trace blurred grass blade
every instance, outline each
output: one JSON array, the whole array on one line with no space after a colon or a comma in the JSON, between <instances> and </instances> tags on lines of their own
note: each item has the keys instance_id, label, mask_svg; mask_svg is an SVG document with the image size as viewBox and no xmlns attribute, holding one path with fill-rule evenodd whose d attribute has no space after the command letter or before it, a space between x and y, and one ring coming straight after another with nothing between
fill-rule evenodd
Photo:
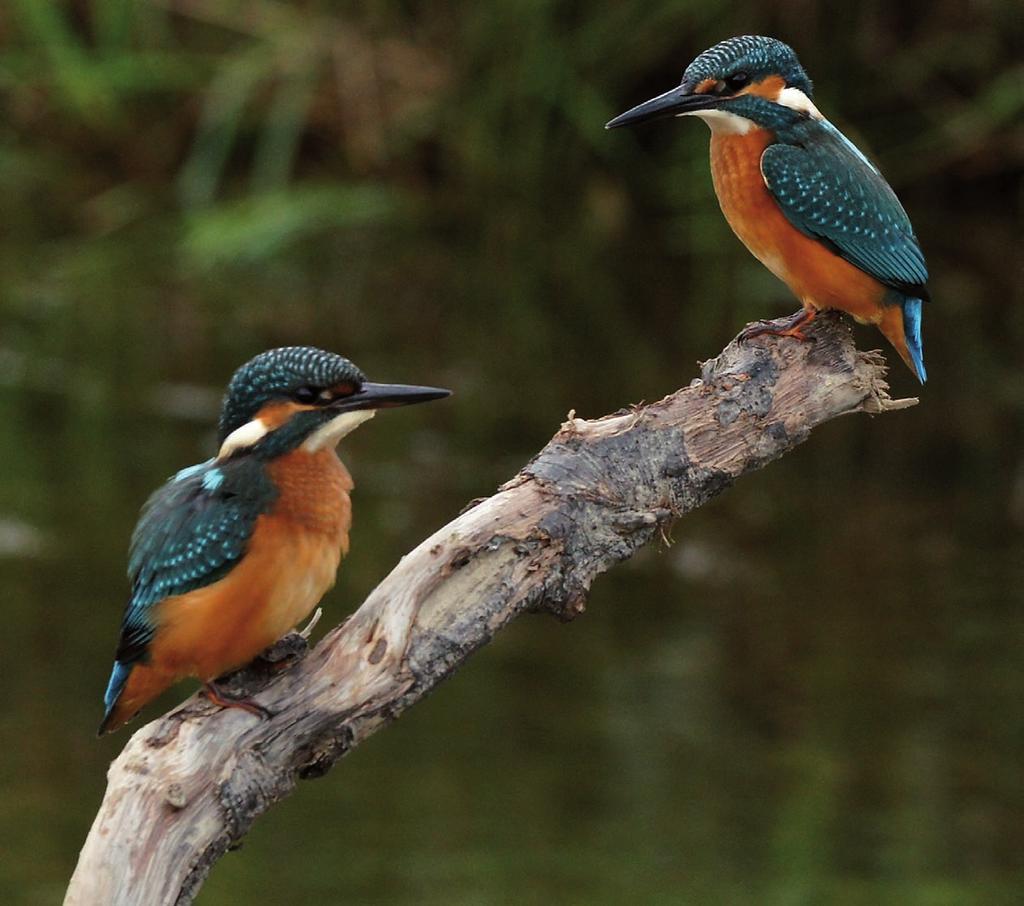
<instances>
[{"instance_id":1,"label":"blurred grass blade","mask_svg":"<svg viewBox=\"0 0 1024 906\"><path fill-rule=\"evenodd\" d=\"M309 185L266 193L216 205L195 212L189 221L183 243L183 250L190 263L203 268L235 263L258 262L283 251L312 236L332 229L363 228L392 222L403 212L399 197L391 187L370 184L348 185L329 184L321 186Z\"/></svg>"},{"instance_id":2,"label":"blurred grass blade","mask_svg":"<svg viewBox=\"0 0 1024 906\"><path fill-rule=\"evenodd\" d=\"M266 45L258 44L227 62L217 75L207 92L195 142L178 180L179 197L186 207L201 206L212 202L231 151L240 133L246 107L257 89L272 73L273 59Z\"/></svg>"},{"instance_id":3,"label":"blurred grass blade","mask_svg":"<svg viewBox=\"0 0 1024 906\"><path fill-rule=\"evenodd\" d=\"M266 191L281 188L286 185L292 172L301 137L306 126L307 116L316 84L317 66L309 65L301 71L284 79L276 89L256 151L251 183L254 191Z\"/></svg>"},{"instance_id":4,"label":"blurred grass blade","mask_svg":"<svg viewBox=\"0 0 1024 906\"><path fill-rule=\"evenodd\" d=\"M130 46L137 6L136 0L95 0L90 4L92 21L97 47L103 51L122 50Z\"/></svg>"},{"instance_id":5,"label":"blurred grass blade","mask_svg":"<svg viewBox=\"0 0 1024 906\"><path fill-rule=\"evenodd\" d=\"M58 4L36 0L15 0L19 24L27 40L41 49L49 64L48 70L41 71L43 76L49 75L61 101L82 119L93 122L111 118L116 110L115 93L112 86L103 79L93 65L89 51L83 40L72 29Z\"/></svg>"}]
</instances>

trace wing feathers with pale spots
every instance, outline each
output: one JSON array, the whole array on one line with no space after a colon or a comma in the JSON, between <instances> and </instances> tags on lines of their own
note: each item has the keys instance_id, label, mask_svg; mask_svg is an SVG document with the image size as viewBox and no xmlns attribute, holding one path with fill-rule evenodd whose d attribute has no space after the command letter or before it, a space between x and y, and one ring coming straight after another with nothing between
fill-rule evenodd
<instances>
[{"instance_id":1,"label":"wing feathers with pale spots","mask_svg":"<svg viewBox=\"0 0 1024 906\"><path fill-rule=\"evenodd\" d=\"M895 194L880 174L852 144L829 123L822 124L803 144L772 144L764 152L761 159L761 171L767 187L788 220L800 231L825 243L844 259L884 283L913 295L926 298L927 267L908 217Z\"/></svg>"},{"instance_id":2,"label":"wing feathers with pale spots","mask_svg":"<svg viewBox=\"0 0 1024 906\"><path fill-rule=\"evenodd\" d=\"M221 463L210 462L182 471L152 495L144 507L131 541L128 569L132 592L123 620L116 660L127 664L142 658L153 635L152 607L164 599L208 585L223 577L244 554L258 516L269 509L277 495L261 464L245 457Z\"/></svg>"}]
</instances>

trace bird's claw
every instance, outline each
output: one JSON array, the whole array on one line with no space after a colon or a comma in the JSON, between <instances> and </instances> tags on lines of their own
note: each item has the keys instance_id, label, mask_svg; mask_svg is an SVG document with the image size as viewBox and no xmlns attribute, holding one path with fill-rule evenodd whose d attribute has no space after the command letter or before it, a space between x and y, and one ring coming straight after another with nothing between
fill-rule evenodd
<instances>
[{"instance_id":1,"label":"bird's claw","mask_svg":"<svg viewBox=\"0 0 1024 906\"><path fill-rule=\"evenodd\" d=\"M249 699L236 699L226 696L212 681L204 684L203 691L207 698L214 704L223 708L240 709L263 719L269 719L274 716L274 712Z\"/></svg>"},{"instance_id":2,"label":"bird's claw","mask_svg":"<svg viewBox=\"0 0 1024 906\"><path fill-rule=\"evenodd\" d=\"M766 335L794 338L802 342L814 342L815 338L804 333L805 327L814 320L817 313L813 310L802 309L791 316L775 320L767 320L763 319L747 326L737 335L737 342L742 342L759 336Z\"/></svg>"},{"instance_id":3,"label":"bird's claw","mask_svg":"<svg viewBox=\"0 0 1024 906\"><path fill-rule=\"evenodd\" d=\"M748 324L737 336L737 341L742 342L771 331L774 325L773 321L766 319L761 319L751 324Z\"/></svg>"}]
</instances>

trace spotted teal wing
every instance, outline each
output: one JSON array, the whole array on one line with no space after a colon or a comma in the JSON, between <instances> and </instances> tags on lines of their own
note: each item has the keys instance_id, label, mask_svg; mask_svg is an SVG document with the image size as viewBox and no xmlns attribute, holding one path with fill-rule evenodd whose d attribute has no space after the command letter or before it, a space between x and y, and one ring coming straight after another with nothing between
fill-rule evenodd
<instances>
[{"instance_id":1,"label":"spotted teal wing","mask_svg":"<svg viewBox=\"0 0 1024 906\"><path fill-rule=\"evenodd\" d=\"M152 618L152 607L167 597L179 595L212 583L225 576L243 556L259 515L269 510L277 494L261 463L248 457L221 463L211 461L182 471L152 495L144 507L131 541L128 572L131 585L131 596L123 618L121 636L116 657L121 664L130 664L142 658L155 630Z\"/></svg>"},{"instance_id":2,"label":"spotted teal wing","mask_svg":"<svg viewBox=\"0 0 1024 906\"><path fill-rule=\"evenodd\" d=\"M761 157L761 171L767 187L788 220L803 233L824 243L844 259L882 282L915 297L927 299L926 283L928 276L925 260L907 215L892 189L878 171L848 139L827 121L813 121L800 144L778 143L769 146Z\"/></svg>"}]
</instances>

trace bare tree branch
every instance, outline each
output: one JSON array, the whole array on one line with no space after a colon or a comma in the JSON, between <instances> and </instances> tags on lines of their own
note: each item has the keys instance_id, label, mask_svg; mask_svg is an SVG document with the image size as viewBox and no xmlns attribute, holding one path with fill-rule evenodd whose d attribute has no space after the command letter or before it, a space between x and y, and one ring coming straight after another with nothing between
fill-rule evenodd
<instances>
[{"instance_id":1,"label":"bare tree branch","mask_svg":"<svg viewBox=\"0 0 1024 906\"><path fill-rule=\"evenodd\" d=\"M275 647L277 654L291 650L297 663L276 673L258 662L235 677L236 690L251 693L275 716L263 721L236 710L219 710L197 697L136 732L109 770L107 793L83 849L65 899L68 904L189 904L217 859L244 835L258 816L291 792L298 780L322 776L342 755L426 695L508 622L525 611L546 611L567 620L582 612L593 578L633 554L674 520L720 493L739 477L787 453L823 421L851 412L879 413L912 405L917 401L889 399L883 361L879 353L857 353L844 321L823 315L807 330L814 343L768 338L728 346L718 358L704 364L700 379L660 401L590 422L570 417L539 454L492 497L477 502L406 555L354 614L303 657L304 642L294 634Z\"/></svg>"}]
</instances>

